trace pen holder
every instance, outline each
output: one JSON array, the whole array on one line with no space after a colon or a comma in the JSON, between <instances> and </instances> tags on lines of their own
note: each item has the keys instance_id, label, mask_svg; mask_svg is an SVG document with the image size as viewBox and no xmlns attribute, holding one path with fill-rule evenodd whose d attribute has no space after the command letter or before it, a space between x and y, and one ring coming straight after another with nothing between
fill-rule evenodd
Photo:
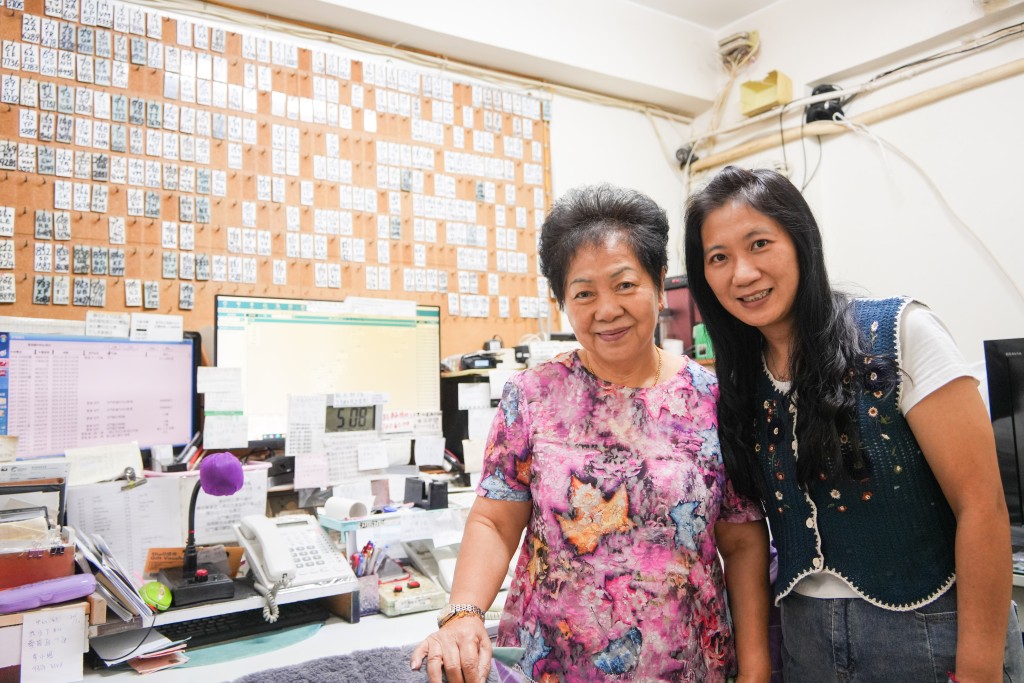
<instances>
[{"instance_id":1,"label":"pen holder","mask_svg":"<svg viewBox=\"0 0 1024 683\"><path fill-rule=\"evenodd\" d=\"M379 581L377 574L367 575L358 578L359 588L359 611L361 616L365 616L378 613L380 612L380 604Z\"/></svg>"}]
</instances>

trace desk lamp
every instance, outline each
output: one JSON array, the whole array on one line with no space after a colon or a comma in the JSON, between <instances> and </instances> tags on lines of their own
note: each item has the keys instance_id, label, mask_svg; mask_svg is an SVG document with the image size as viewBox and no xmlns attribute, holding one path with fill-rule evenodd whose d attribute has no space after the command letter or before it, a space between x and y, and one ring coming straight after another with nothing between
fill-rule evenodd
<instances>
[{"instance_id":1,"label":"desk lamp","mask_svg":"<svg viewBox=\"0 0 1024 683\"><path fill-rule=\"evenodd\" d=\"M182 567L160 570L160 581L171 589L175 607L214 600L234 598L234 582L227 575L214 571L208 566L198 566L198 554L195 541L195 513L200 489L213 496L230 496L242 488L244 480L243 468L237 458L229 452L220 452L205 456L201 462L199 479L192 492L189 509L188 534Z\"/></svg>"}]
</instances>

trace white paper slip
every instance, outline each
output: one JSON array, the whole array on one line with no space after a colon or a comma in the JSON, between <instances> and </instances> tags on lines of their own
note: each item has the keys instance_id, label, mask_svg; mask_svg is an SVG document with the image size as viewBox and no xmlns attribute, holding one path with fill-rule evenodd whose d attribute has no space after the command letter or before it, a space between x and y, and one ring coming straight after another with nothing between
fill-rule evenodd
<instances>
[{"instance_id":1,"label":"white paper slip","mask_svg":"<svg viewBox=\"0 0 1024 683\"><path fill-rule=\"evenodd\" d=\"M219 415L207 414L204 421L203 446L205 450L229 448L243 448L248 446L248 418L243 415Z\"/></svg>"},{"instance_id":2,"label":"white paper slip","mask_svg":"<svg viewBox=\"0 0 1024 683\"><path fill-rule=\"evenodd\" d=\"M241 392L242 380L241 368L223 367L210 367L204 366L197 369L197 393L220 392Z\"/></svg>"},{"instance_id":3,"label":"white paper slip","mask_svg":"<svg viewBox=\"0 0 1024 683\"><path fill-rule=\"evenodd\" d=\"M290 456L316 452L322 452L322 441L325 430L327 396L323 394L313 394L309 395L289 395L288 400L288 413L287 436L285 443L285 454Z\"/></svg>"},{"instance_id":4,"label":"white paper slip","mask_svg":"<svg viewBox=\"0 0 1024 683\"><path fill-rule=\"evenodd\" d=\"M476 408L491 408L490 387L488 383L478 382L463 382L458 384L458 410L466 410Z\"/></svg>"},{"instance_id":5,"label":"white paper slip","mask_svg":"<svg viewBox=\"0 0 1024 683\"><path fill-rule=\"evenodd\" d=\"M131 313L130 339L137 341L177 341L183 339L183 316L171 315L164 315L149 313Z\"/></svg>"},{"instance_id":6,"label":"white paper slip","mask_svg":"<svg viewBox=\"0 0 1024 683\"><path fill-rule=\"evenodd\" d=\"M6 463L14 461L17 448L18 440L18 436L0 436L0 463Z\"/></svg>"},{"instance_id":7,"label":"white paper slip","mask_svg":"<svg viewBox=\"0 0 1024 683\"><path fill-rule=\"evenodd\" d=\"M358 460L358 469L362 470L386 469L389 464L388 452L387 445L381 441L359 443L357 446Z\"/></svg>"},{"instance_id":8,"label":"white paper slip","mask_svg":"<svg viewBox=\"0 0 1024 683\"><path fill-rule=\"evenodd\" d=\"M96 311L86 311L86 336L122 338L128 338L130 331L130 313L111 313Z\"/></svg>"},{"instance_id":9,"label":"white paper slip","mask_svg":"<svg viewBox=\"0 0 1024 683\"><path fill-rule=\"evenodd\" d=\"M126 468L131 467L137 473L141 473L143 468L140 449L137 442L67 449L65 453L69 468L68 485L88 484L117 479L123 475Z\"/></svg>"},{"instance_id":10,"label":"white paper slip","mask_svg":"<svg viewBox=\"0 0 1024 683\"><path fill-rule=\"evenodd\" d=\"M414 449L414 453L415 463L420 466L442 466L443 460L445 441L444 437L427 436L415 438Z\"/></svg>"},{"instance_id":11,"label":"white paper slip","mask_svg":"<svg viewBox=\"0 0 1024 683\"><path fill-rule=\"evenodd\" d=\"M232 413L241 414L244 410L245 401L244 396L240 390L236 391L219 391L211 392L209 391L204 393L204 409L206 413L216 413L225 414ZM204 369L200 366L199 370Z\"/></svg>"}]
</instances>

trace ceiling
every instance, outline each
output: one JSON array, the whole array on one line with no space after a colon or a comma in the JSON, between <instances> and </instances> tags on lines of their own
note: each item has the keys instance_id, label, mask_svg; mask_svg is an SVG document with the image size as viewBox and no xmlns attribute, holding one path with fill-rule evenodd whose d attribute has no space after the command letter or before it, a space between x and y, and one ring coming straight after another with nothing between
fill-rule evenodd
<instances>
[{"instance_id":1,"label":"ceiling","mask_svg":"<svg viewBox=\"0 0 1024 683\"><path fill-rule=\"evenodd\" d=\"M689 22L715 32L762 9L774 4L781 0L628 0L633 2Z\"/></svg>"}]
</instances>

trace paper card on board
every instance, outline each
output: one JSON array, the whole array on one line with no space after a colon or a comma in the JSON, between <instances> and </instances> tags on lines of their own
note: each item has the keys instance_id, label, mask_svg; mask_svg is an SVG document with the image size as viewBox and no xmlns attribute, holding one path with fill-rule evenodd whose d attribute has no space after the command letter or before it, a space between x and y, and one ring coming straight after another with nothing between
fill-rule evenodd
<instances>
[{"instance_id":1,"label":"paper card on board","mask_svg":"<svg viewBox=\"0 0 1024 683\"><path fill-rule=\"evenodd\" d=\"M134 341L180 341L183 337L183 317L176 315L164 315L149 313L131 313L130 339Z\"/></svg>"}]
</instances>

